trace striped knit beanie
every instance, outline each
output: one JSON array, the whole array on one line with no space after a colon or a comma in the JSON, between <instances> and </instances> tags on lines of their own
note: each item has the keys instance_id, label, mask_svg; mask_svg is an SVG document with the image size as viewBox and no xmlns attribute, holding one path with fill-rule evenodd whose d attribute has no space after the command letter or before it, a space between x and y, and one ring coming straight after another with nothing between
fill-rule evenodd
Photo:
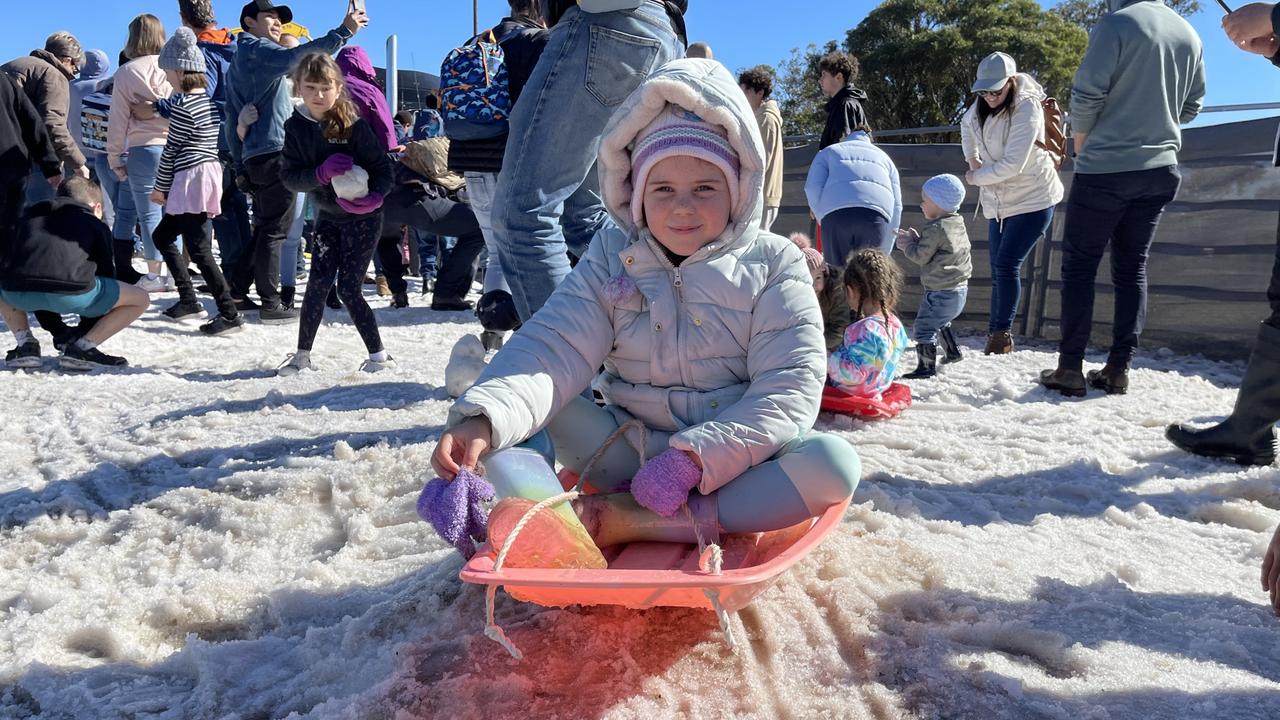
<instances>
[{"instance_id":1,"label":"striped knit beanie","mask_svg":"<svg viewBox=\"0 0 1280 720\"><path fill-rule=\"evenodd\" d=\"M632 187L631 210L633 224L640 226L643 220L643 193L649 173L655 164L666 158L679 155L693 156L713 164L724 173L731 196L731 207L738 207L740 158L729 142L724 128L705 122L699 116L669 103L667 108L637 135L631 153L631 173Z\"/></svg>"}]
</instances>

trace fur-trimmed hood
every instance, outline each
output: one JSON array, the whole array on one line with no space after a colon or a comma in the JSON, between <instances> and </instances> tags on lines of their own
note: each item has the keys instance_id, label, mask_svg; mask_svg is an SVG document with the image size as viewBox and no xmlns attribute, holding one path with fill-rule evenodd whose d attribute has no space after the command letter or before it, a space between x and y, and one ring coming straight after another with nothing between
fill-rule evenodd
<instances>
[{"instance_id":1,"label":"fur-trimmed hood","mask_svg":"<svg viewBox=\"0 0 1280 720\"><path fill-rule=\"evenodd\" d=\"M728 70L719 62L701 59L677 59L661 67L639 86L621 105L607 124L599 153L598 168L604 203L616 223L630 234L636 230L631 220L631 146L637 135L671 103L697 115L705 121L723 127L740 161L738 201L731 211L731 221L722 239L727 246L744 237L747 229L758 228L763 209L764 151L758 124L745 96Z\"/></svg>"}]
</instances>

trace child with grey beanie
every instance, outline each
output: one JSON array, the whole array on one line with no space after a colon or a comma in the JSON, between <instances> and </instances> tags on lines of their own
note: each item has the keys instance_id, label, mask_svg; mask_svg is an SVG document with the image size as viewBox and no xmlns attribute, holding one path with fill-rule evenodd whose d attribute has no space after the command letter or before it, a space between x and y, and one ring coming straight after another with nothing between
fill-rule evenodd
<instances>
[{"instance_id":1,"label":"child with grey beanie","mask_svg":"<svg viewBox=\"0 0 1280 720\"><path fill-rule=\"evenodd\" d=\"M920 231L910 229L897 231L896 245L909 260L921 266L921 281L925 290L913 329L913 335L917 345L917 369L903 376L907 380L934 377L937 371L937 344L940 339L944 349L943 364L963 359L950 327L951 322L963 312L967 295L967 283L972 274L970 244L965 223L959 212L966 194L965 186L957 176L943 173L931 178L923 184L921 209L928 221Z\"/></svg>"},{"instance_id":2,"label":"child with grey beanie","mask_svg":"<svg viewBox=\"0 0 1280 720\"><path fill-rule=\"evenodd\" d=\"M159 164L152 201L165 207L164 217L153 232L153 239L171 273L179 293L179 301L162 312L167 318L180 321L204 316L205 312L197 297L178 240L180 235L217 303L219 314L199 328L205 335L219 335L240 330L244 323L237 310L228 285L212 253L211 218L221 213L222 169L218 154L218 142L221 126L219 110L208 94L204 55L198 46L196 36L189 28L180 27L160 51L158 63L177 92L159 109L169 116L169 133Z\"/></svg>"}]
</instances>

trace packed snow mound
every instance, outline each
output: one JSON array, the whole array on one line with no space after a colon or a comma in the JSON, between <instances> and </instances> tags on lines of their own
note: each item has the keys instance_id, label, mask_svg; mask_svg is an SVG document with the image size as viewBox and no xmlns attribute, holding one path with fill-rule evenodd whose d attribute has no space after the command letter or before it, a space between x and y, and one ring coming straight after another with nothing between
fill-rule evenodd
<instances>
[{"instance_id":1,"label":"packed snow mound","mask_svg":"<svg viewBox=\"0 0 1280 720\"><path fill-rule=\"evenodd\" d=\"M498 620L527 657L518 663L482 635L483 592L458 581L461 560L413 511L450 403L445 384L446 349L479 326L429 311L417 297L409 310L377 309L385 342L400 368L373 376L356 371L365 352L343 312L329 312L312 354L317 369L284 380L273 376L296 330L255 324L228 338L209 338L157 316L165 301L104 348L134 363L124 372L74 376L46 370L0 374L6 400L0 450L0 718L669 718L1280 718L1280 627L1259 587L1258 566L1271 530L1280 520L1280 469L1238 467L1182 454L1161 438L1166 422L1217 418L1229 411L1241 366L1151 354L1140 358L1127 396L1067 400L1038 388L1034 375L1055 360L1047 348L983 358L967 337L967 359L912 387L916 403L895 421L871 423L824 415L819 424L856 445L866 473L845 521L820 548L732 621L743 647L727 649L713 613L687 610L543 609L499 595Z\"/></svg>"}]
</instances>

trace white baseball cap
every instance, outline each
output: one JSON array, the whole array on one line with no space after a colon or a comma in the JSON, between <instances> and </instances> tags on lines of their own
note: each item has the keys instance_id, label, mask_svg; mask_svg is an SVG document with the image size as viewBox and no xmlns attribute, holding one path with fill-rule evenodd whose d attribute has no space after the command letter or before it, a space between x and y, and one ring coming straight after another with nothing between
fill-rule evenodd
<instances>
[{"instance_id":1,"label":"white baseball cap","mask_svg":"<svg viewBox=\"0 0 1280 720\"><path fill-rule=\"evenodd\" d=\"M971 89L975 92L984 91L995 91L1001 89L1010 78L1018 73L1016 64L1012 57L1002 52L995 52L983 59L979 65L976 80Z\"/></svg>"}]
</instances>

